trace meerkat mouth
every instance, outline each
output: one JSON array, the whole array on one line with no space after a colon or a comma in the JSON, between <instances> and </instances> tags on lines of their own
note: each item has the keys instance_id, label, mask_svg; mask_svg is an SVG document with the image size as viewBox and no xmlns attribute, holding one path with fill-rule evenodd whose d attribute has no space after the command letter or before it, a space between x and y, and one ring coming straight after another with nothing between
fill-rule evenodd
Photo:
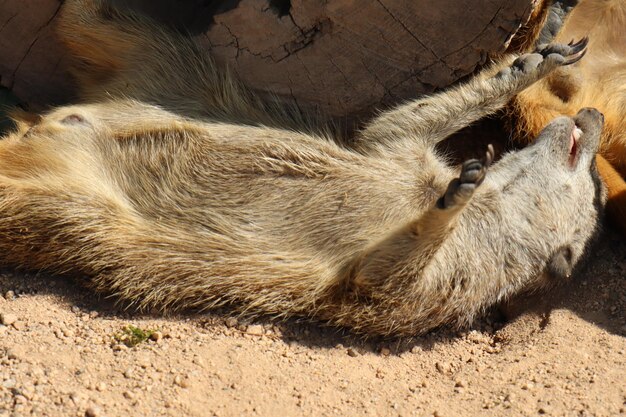
<instances>
[{"instance_id":1,"label":"meerkat mouth","mask_svg":"<svg viewBox=\"0 0 626 417\"><path fill-rule=\"evenodd\" d=\"M570 136L569 153L569 160L570 166L574 166L577 154L578 148L578 143L583 133L581 129L575 124Z\"/></svg>"}]
</instances>

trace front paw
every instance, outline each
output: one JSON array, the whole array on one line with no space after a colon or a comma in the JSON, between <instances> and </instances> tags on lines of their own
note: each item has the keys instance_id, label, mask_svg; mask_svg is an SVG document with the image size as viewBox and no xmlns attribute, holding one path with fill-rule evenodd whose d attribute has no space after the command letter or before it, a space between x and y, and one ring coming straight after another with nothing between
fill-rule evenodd
<instances>
[{"instance_id":1,"label":"front paw","mask_svg":"<svg viewBox=\"0 0 626 417\"><path fill-rule=\"evenodd\" d=\"M486 173L494 158L494 149L492 145L488 145L485 157L480 160L476 159L471 159L464 162L462 166L460 175L449 183L448 187L445 193L439 200L437 206L443 209L447 209L461 204L465 204L470 200L478 186L485 180Z\"/></svg>"},{"instance_id":2,"label":"front paw","mask_svg":"<svg viewBox=\"0 0 626 417\"><path fill-rule=\"evenodd\" d=\"M586 37L575 43L573 41L568 44L553 43L539 48L535 53L527 54L520 56L513 62L512 67L513 71L521 73L525 75L536 75L540 77L561 66L570 65L580 60L585 55L589 39Z\"/></svg>"}]
</instances>

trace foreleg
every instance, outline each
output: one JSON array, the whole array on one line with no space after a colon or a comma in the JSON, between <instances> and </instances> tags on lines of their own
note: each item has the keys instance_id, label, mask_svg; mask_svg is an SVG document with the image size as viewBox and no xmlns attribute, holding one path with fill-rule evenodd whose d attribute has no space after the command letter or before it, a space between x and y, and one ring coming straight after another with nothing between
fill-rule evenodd
<instances>
[{"instance_id":1,"label":"foreleg","mask_svg":"<svg viewBox=\"0 0 626 417\"><path fill-rule=\"evenodd\" d=\"M427 145L433 145L466 126L502 108L517 94L557 68L575 63L584 55L588 41L585 37L580 42L567 44L552 44L540 49L536 53L522 55L502 65L486 70L466 83L426 98L413 101L384 113L375 119L362 131L357 139L357 148L366 149L391 145L395 142L404 141L420 142Z\"/></svg>"},{"instance_id":2,"label":"foreleg","mask_svg":"<svg viewBox=\"0 0 626 417\"><path fill-rule=\"evenodd\" d=\"M418 219L405 226L371 248L362 256L353 271L353 283L357 293L367 292L373 288L381 285L391 287L397 285L397 281L405 282L407 276L417 277L425 267L455 226L459 215L470 201L476 190L484 180L487 169L493 160L494 152L493 148L490 144L483 160L472 159L465 162L462 166L460 176L450 182L444 194L435 204Z\"/></svg>"}]
</instances>

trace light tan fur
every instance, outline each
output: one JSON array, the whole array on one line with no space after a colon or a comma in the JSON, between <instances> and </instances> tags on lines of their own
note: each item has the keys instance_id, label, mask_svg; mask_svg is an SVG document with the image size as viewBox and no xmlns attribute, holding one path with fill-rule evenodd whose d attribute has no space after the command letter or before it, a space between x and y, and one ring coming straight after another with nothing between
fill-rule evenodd
<instances>
[{"instance_id":1,"label":"light tan fur","mask_svg":"<svg viewBox=\"0 0 626 417\"><path fill-rule=\"evenodd\" d=\"M574 65L561 68L523 92L516 98L513 112L517 127L517 137L526 142L533 140L541 129L554 118L560 115L573 115L582 107L595 107L605 115L605 125L600 147L600 173L609 188L608 212L617 224L626 233L626 183L623 179L626 174L626 0L582 0L571 12L555 41L565 42L589 35L590 40L586 57Z\"/></svg>"},{"instance_id":2,"label":"light tan fur","mask_svg":"<svg viewBox=\"0 0 626 417\"><path fill-rule=\"evenodd\" d=\"M163 30L147 19L97 0L65 0L62 18L61 35L78 60L77 73L85 91L84 103L56 109L0 140L0 252L3 266L79 275L98 291L115 295L143 308L205 308L230 305L244 313L308 317L372 334L419 334L444 324L467 326L489 306L522 292L543 288L568 277L581 258L597 228L604 192L595 176L594 156L602 124L599 113L585 108L574 118L560 118L550 123L533 146L507 155L491 168L491 149L482 161L468 160L458 174L434 149L436 144L457 130L503 107L514 95L566 62L573 49L559 44L542 52L508 59L463 85L380 114L357 135L356 149L348 149L298 116L261 101L214 67L189 38ZM569 159L568 145L575 121L584 131L575 162Z\"/></svg>"}]
</instances>

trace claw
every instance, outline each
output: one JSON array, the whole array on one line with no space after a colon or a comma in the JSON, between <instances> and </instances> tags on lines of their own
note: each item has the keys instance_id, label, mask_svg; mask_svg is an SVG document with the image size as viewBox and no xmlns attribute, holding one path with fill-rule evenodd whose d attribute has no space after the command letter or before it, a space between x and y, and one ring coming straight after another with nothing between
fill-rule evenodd
<instances>
[{"instance_id":1,"label":"claw","mask_svg":"<svg viewBox=\"0 0 626 417\"><path fill-rule=\"evenodd\" d=\"M585 50L588 44L589 39L586 35L586 37L584 37L578 42L574 44L568 44L572 49L572 50L571 54L575 54L581 51Z\"/></svg>"},{"instance_id":2,"label":"claw","mask_svg":"<svg viewBox=\"0 0 626 417\"><path fill-rule=\"evenodd\" d=\"M565 61L563 64L565 66L573 64L577 62L584 57L587 51L585 48L581 53L574 57Z\"/></svg>"},{"instance_id":3,"label":"claw","mask_svg":"<svg viewBox=\"0 0 626 417\"><path fill-rule=\"evenodd\" d=\"M494 157L495 153L492 144L488 144L487 149L485 156L483 160L483 165L486 169L487 168L492 164Z\"/></svg>"}]
</instances>

